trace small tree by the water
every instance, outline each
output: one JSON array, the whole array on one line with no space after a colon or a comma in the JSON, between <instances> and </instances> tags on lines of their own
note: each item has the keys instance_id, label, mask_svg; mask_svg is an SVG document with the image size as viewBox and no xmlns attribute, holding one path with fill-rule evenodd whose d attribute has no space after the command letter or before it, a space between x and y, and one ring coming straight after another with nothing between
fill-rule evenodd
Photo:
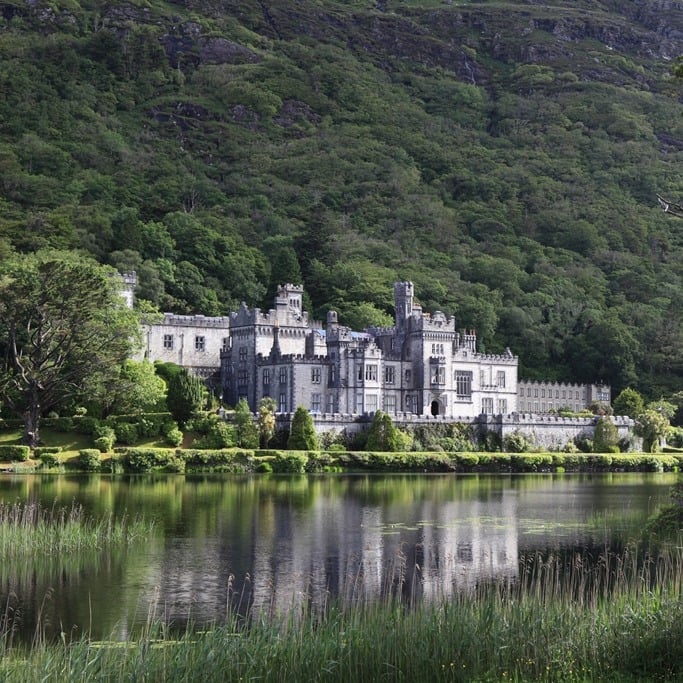
<instances>
[{"instance_id":1,"label":"small tree by the water","mask_svg":"<svg viewBox=\"0 0 683 683\"><path fill-rule=\"evenodd\" d=\"M402 445L398 429L394 425L390 415L378 410L375 414L368 435L366 446L367 451L385 451L396 452L400 450Z\"/></svg>"},{"instance_id":2,"label":"small tree by the water","mask_svg":"<svg viewBox=\"0 0 683 683\"><path fill-rule=\"evenodd\" d=\"M198 377L189 374L185 369L181 368L178 372L171 375L168 382L167 406L174 419L182 426L203 407L205 401L206 389L203 381Z\"/></svg>"},{"instance_id":3,"label":"small tree by the water","mask_svg":"<svg viewBox=\"0 0 683 683\"><path fill-rule=\"evenodd\" d=\"M593 451L597 453L606 453L618 451L618 433L617 428L609 416L602 416L597 421L595 427L593 441Z\"/></svg>"},{"instance_id":4,"label":"small tree by the water","mask_svg":"<svg viewBox=\"0 0 683 683\"><path fill-rule=\"evenodd\" d=\"M291 429L287 444L288 449L295 450L318 450L318 441L312 418L308 410L300 406L296 410L292 422Z\"/></svg>"},{"instance_id":5,"label":"small tree by the water","mask_svg":"<svg viewBox=\"0 0 683 683\"><path fill-rule=\"evenodd\" d=\"M246 399L242 398L238 401L234 414L234 422L236 431L237 445L244 448L257 448L259 444L259 431Z\"/></svg>"},{"instance_id":6,"label":"small tree by the water","mask_svg":"<svg viewBox=\"0 0 683 683\"><path fill-rule=\"evenodd\" d=\"M260 400L258 411L258 425L261 447L266 448L273 437L276 429L275 414L276 404L274 399L270 397L265 397Z\"/></svg>"}]
</instances>

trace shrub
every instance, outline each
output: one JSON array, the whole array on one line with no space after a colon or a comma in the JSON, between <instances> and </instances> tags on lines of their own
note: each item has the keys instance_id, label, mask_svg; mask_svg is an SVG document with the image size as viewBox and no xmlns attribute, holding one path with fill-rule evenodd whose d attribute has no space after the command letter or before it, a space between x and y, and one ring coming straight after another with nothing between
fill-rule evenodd
<instances>
[{"instance_id":1,"label":"shrub","mask_svg":"<svg viewBox=\"0 0 683 683\"><path fill-rule=\"evenodd\" d=\"M297 473L301 474L305 472L309 457L307 453L299 451L284 452L277 451L272 462L272 466L273 472L282 473Z\"/></svg>"},{"instance_id":2,"label":"shrub","mask_svg":"<svg viewBox=\"0 0 683 683\"><path fill-rule=\"evenodd\" d=\"M41 458L45 454L56 454L62 452L62 446L39 446L34 449L34 457Z\"/></svg>"},{"instance_id":3,"label":"shrub","mask_svg":"<svg viewBox=\"0 0 683 683\"><path fill-rule=\"evenodd\" d=\"M56 431L62 433L67 433L73 431L75 427L74 420L70 417L58 417L46 424L46 426L50 426Z\"/></svg>"},{"instance_id":4,"label":"shrub","mask_svg":"<svg viewBox=\"0 0 683 683\"><path fill-rule=\"evenodd\" d=\"M180 446L184 437L183 433L177 426L173 428L168 430L164 435L164 441L170 446L175 447Z\"/></svg>"},{"instance_id":5,"label":"shrub","mask_svg":"<svg viewBox=\"0 0 683 683\"><path fill-rule=\"evenodd\" d=\"M53 452L43 452L38 456L41 463L43 467L47 468L51 468L56 467L60 465L60 461L58 455Z\"/></svg>"},{"instance_id":6,"label":"shrub","mask_svg":"<svg viewBox=\"0 0 683 683\"><path fill-rule=\"evenodd\" d=\"M467 471L474 469L480 463L480 458L478 454L469 452L460 452L453 456L453 459L457 466Z\"/></svg>"},{"instance_id":7,"label":"shrub","mask_svg":"<svg viewBox=\"0 0 683 683\"><path fill-rule=\"evenodd\" d=\"M347 450L345 445L341 443L332 443L327 447L326 451L332 453L346 452L346 450Z\"/></svg>"},{"instance_id":8,"label":"shrub","mask_svg":"<svg viewBox=\"0 0 683 683\"><path fill-rule=\"evenodd\" d=\"M75 416L73 419L73 429L78 433L86 435L92 435L99 424L99 421L93 417L82 415L84 416Z\"/></svg>"},{"instance_id":9,"label":"shrub","mask_svg":"<svg viewBox=\"0 0 683 683\"><path fill-rule=\"evenodd\" d=\"M165 466L168 462L169 454L166 450L150 448L131 448L125 450L123 456L123 464L126 471L137 473L146 473Z\"/></svg>"},{"instance_id":10,"label":"shrub","mask_svg":"<svg viewBox=\"0 0 683 683\"><path fill-rule=\"evenodd\" d=\"M10 462L17 461L24 462L28 460L31 452L29 447L24 445L0 445L0 461Z\"/></svg>"},{"instance_id":11,"label":"shrub","mask_svg":"<svg viewBox=\"0 0 683 683\"><path fill-rule=\"evenodd\" d=\"M120 423L115 425L116 441L128 445L133 445L137 443L139 436L137 425L132 423Z\"/></svg>"},{"instance_id":12,"label":"shrub","mask_svg":"<svg viewBox=\"0 0 683 683\"><path fill-rule=\"evenodd\" d=\"M114 441L112 437L102 436L94 439L94 445L99 452L104 453L111 451L113 447Z\"/></svg>"},{"instance_id":13,"label":"shrub","mask_svg":"<svg viewBox=\"0 0 683 683\"><path fill-rule=\"evenodd\" d=\"M263 461L258 463L255 471L259 473L271 473L273 470L271 463L267 461Z\"/></svg>"},{"instance_id":14,"label":"shrub","mask_svg":"<svg viewBox=\"0 0 683 683\"><path fill-rule=\"evenodd\" d=\"M213 449L213 450L231 447L235 445L235 427L217 418L208 422L203 425L204 432L203 436L194 443L194 448L205 449Z\"/></svg>"},{"instance_id":15,"label":"shrub","mask_svg":"<svg viewBox=\"0 0 683 683\"><path fill-rule=\"evenodd\" d=\"M94 472L99 471L101 466L100 455L100 451L96 449L83 449L79 451L78 461L80 468L81 468L88 472Z\"/></svg>"},{"instance_id":16,"label":"shrub","mask_svg":"<svg viewBox=\"0 0 683 683\"><path fill-rule=\"evenodd\" d=\"M510 460L514 469L525 472L535 472L550 467L553 463L553 455L548 453L542 454L526 454L512 454Z\"/></svg>"},{"instance_id":17,"label":"shrub","mask_svg":"<svg viewBox=\"0 0 683 683\"><path fill-rule=\"evenodd\" d=\"M531 444L527 436L518 430L515 430L514 432L505 436L503 440L503 448L506 452L515 453L521 453L529 451Z\"/></svg>"}]
</instances>

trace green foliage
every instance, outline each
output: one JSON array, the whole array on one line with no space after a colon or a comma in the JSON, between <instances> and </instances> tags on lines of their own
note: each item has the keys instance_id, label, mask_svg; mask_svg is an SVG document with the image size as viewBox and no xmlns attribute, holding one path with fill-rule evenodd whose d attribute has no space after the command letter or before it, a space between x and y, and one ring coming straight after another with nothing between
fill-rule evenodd
<instances>
[{"instance_id":1,"label":"green foliage","mask_svg":"<svg viewBox=\"0 0 683 683\"><path fill-rule=\"evenodd\" d=\"M309 457L307 453L294 451L284 452L277 451L271 463L272 471L276 473L286 473L301 474L305 473L309 461Z\"/></svg>"},{"instance_id":2,"label":"green foliage","mask_svg":"<svg viewBox=\"0 0 683 683\"><path fill-rule=\"evenodd\" d=\"M371 3L337 3L321 14L316 3L286 1L267 19L249 5L226 3L219 13L201 3L191 6L133 3L118 20L93 4L7 6L0 31L0 262L47 247L74 250L139 274L138 297L176 313L224 314L241 303L268 305L276 282L303 282L311 296L312 314L323 317L331 306L353 327L388 324L392 313L391 284L397 277L413 279L426 310L443 309L464 327L477 328L482 350L497 352L508 346L520 356L524 377L609 382L616 391L632 385L650 399L676 390L683 364L678 221L656 208L657 192L680 201L681 187L671 170L681 159L676 143L683 135L678 99L680 66L645 54L640 45L661 45L661 26L675 26L675 5L635 11L632 3L604 3L574 27L575 8L562 7L553 15L542 3L466 3L465 9L444 3L393 3L387 12ZM88 390L91 403L107 400L104 380ZM183 425L198 405L173 415ZM594 37L610 33L610 49ZM446 441L441 448L463 447Z\"/></svg>"},{"instance_id":3,"label":"green foliage","mask_svg":"<svg viewBox=\"0 0 683 683\"><path fill-rule=\"evenodd\" d=\"M609 416L604 416L597 419L595 426L593 438L593 450L597 453L602 453L619 452L618 440L619 441L617 428Z\"/></svg>"},{"instance_id":4,"label":"green foliage","mask_svg":"<svg viewBox=\"0 0 683 683\"><path fill-rule=\"evenodd\" d=\"M64 252L40 251L20 258L3 261L0 271L0 347L4 361L0 369L0 389L5 403L25 419L25 440L32 445L38 444L40 420L43 414L63 403L84 396L110 379L131 351L131 342L138 333L138 318L126 305L118 290L121 281L112 271L88 259Z\"/></svg>"},{"instance_id":5,"label":"green foliage","mask_svg":"<svg viewBox=\"0 0 683 683\"><path fill-rule=\"evenodd\" d=\"M530 442L526 435L518 430L505 436L503 440L503 450L512 453L522 453L530 450L532 444Z\"/></svg>"},{"instance_id":6,"label":"green foliage","mask_svg":"<svg viewBox=\"0 0 683 683\"><path fill-rule=\"evenodd\" d=\"M250 409L246 399L242 398L238 402L233 415L233 420L235 427L236 445L246 448L258 448L260 436L259 427L256 423Z\"/></svg>"},{"instance_id":7,"label":"green foliage","mask_svg":"<svg viewBox=\"0 0 683 683\"><path fill-rule=\"evenodd\" d=\"M398 431L393 422L390 415L381 411L376 411L368 435L366 446L366 450L377 451L396 451L400 450L399 443Z\"/></svg>"},{"instance_id":8,"label":"green foliage","mask_svg":"<svg viewBox=\"0 0 683 683\"><path fill-rule=\"evenodd\" d=\"M113 447L114 443L114 438L103 436L94 439L94 444L98 451L104 453L111 451Z\"/></svg>"},{"instance_id":9,"label":"green foliage","mask_svg":"<svg viewBox=\"0 0 683 683\"><path fill-rule=\"evenodd\" d=\"M116 441L121 444L128 445L132 445L136 444L140 436L137 424L124 422L122 422L115 425Z\"/></svg>"},{"instance_id":10,"label":"green foliage","mask_svg":"<svg viewBox=\"0 0 683 683\"><path fill-rule=\"evenodd\" d=\"M205 401L206 387L201 379L188 373L184 368L168 378L168 392L166 401L169 411L181 427L194 415L201 409Z\"/></svg>"},{"instance_id":11,"label":"green foliage","mask_svg":"<svg viewBox=\"0 0 683 683\"><path fill-rule=\"evenodd\" d=\"M79 451L78 462L78 467L87 472L95 472L99 471L101 467L100 450L94 449L83 449Z\"/></svg>"},{"instance_id":12,"label":"green foliage","mask_svg":"<svg viewBox=\"0 0 683 683\"><path fill-rule=\"evenodd\" d=\"M300 405L296 410L292 421L290 433L287 443L287 448L291 450L304 450L309 451L318 449L318 440L316 435L313 421L310 412Z\"/></svg>"},{"instance_id":13,"label":"green foliage","mask_svg":"<svg viewBox=\"0 0 683 683\"><path fill-rule=\"evenodd\" d=\"M636 433L643 438L643 451L648 452L658 452L660 445L660 440L665 438L670 427L669 420L658 411L650 409L646 409L638 415L636 426Z\"/></svg>"},{"instance_id":14,"label":"green foliage","mask_svg":"<svg viewBox=\"0 0 683 683\"><path fill-rule=\"evenodd\" d=\"M625 415L635 419L642 413L645 407L644 401L642 395L634 389L627 387L620 392L613 402L613 407L615 415Z\"/></svg>"},{"instance_id":15,"label":"green foliage","mask_svg":"<svg viewBox=\"0 0 683 683\"><path fill-rule=\"evenodd\" d=\"M60 460L57 454L53 452L42 452L36 454L41 462L41 463L44 468L52 468L60 466Z\"/></svg>"},{"instance_id":16,"label":"green foliage","mask_svg":"<svg viewBox=\"0 0 683 683\"><path fill-rule=\"evenodd\" d=\"M16 461L21 462L26 461L30 458L31 450L29 446L21 445L8 445L2 444L0 447L0 461L8 462L12 462Z\"/></svg>"},{"instance_id":17,"label":"green foliage","mask_svg":"<svg viewBox=\"0 0 683 683\"><path fill-rule=\"evenodd\" d=\"M123 364L116 379L109 382L106 388L105 399L108 412L117 414L149 412L159 408L163 409L167 391L166 383L163 378L156 373L154 365L148 361L135 361L128 358Z\"/></svg>"},{"instance_id":18,"label":"green foliage","mask_svg":"<svg viewBox=\"0 0 683 683\"><path fill-rule=\"evenodd\" d=\"M258 419L258 426L260 446L267 449L269 443L274 436L276 427L275 414L276 405L275 400L269 397L263 397L259 403L257 421Z\"/></svg>"}]
</instances>

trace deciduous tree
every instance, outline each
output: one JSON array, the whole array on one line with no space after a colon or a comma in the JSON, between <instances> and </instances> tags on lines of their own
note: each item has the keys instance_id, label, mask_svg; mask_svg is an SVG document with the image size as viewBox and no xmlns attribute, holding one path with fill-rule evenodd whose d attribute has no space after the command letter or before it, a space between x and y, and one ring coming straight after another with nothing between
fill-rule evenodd
<instances>
[{"instance_id":1,"label":"deciduous tree","mask_svg":"<svg viewBox=\"0 0 683 683\"><path fill-rule=\"evenodd\" d=\"M32 446L38 443L41 416L61 404L87 395L89 389L114 377L130 352L139 327L136 313L128 307L120 293L121 281L116 272L79 255L49 250L11 259L0 267L0 392L5 403L24 419L24 441Z\"/></svg>"}]
</instances>

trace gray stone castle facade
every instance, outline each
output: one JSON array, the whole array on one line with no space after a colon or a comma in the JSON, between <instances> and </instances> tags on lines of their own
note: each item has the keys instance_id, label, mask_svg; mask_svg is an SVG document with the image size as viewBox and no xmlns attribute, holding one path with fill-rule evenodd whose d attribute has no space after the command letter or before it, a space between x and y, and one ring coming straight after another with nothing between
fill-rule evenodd
<instances>
[{"instance_id":1,"label":"gray stone castle facade","mask_svg":"<svg viewBox=\"0 0 683 683\"><path fill-rule=\"evenodd\" d=\"M518 359L508 349L502 356L477 352L475 332L457 332L454 319L438 311L429 315L415 302L413 284L401 281L394 286L396 315L395 325L389 328L370 328L360 333L339 324L336 312L329 311L325 325L311 321L302 307L303 287L288 284L279 288L273 308L266 312L244 306L230 316L230 343L221 353L221 374L224 400L233 405L244 397L254 411L262 398L268 396L275 400L278 412L289 413L302 405L315 414L373 414L379 409L393 415L406 413L415 415L453 418L470 418L480 414L507 414L516 411Z\"/></svg>"}]
</instances>

